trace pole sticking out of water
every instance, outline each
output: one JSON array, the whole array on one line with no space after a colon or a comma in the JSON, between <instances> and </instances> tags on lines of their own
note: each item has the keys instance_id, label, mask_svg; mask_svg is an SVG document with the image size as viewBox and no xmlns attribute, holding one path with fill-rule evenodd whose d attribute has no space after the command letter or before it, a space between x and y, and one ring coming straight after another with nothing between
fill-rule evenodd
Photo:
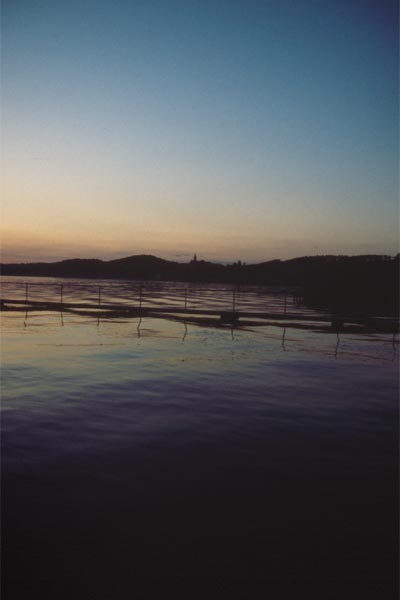
<instances>
[{"instance_id":1,"label":"pole sticking out of water","mask_svg":"<svg viewBox=\"0 0 400 600\"><path fill-rule=\"evenodd\" d=\"M185 329L184 334L182 340L182 342L184 342L187 335L187 324L185 320L184 322L184 327Z\"/></svg>"},{"instance_id":2,"label":"pole sticking out of water","mask_svg":"<svg viewBox=\"0 0 400 600\"><path fill-rule=\"evenodd\" d=\"M286 331L286 327L284 327L283 332L282 338L281 345L284 351L286 351L285 342Z\"/></svg>"},{"instance_id":3,"label":"pole sticking out of water","mask_svg":"<svg viewBox=\"0 0 400 600\"><path fill-rule=\"evenodd\" d=\"M334 355L335 359L337 359L338 352L340 341L339 333L337 331L337 339Z\"/></svg>"}]
</instances>

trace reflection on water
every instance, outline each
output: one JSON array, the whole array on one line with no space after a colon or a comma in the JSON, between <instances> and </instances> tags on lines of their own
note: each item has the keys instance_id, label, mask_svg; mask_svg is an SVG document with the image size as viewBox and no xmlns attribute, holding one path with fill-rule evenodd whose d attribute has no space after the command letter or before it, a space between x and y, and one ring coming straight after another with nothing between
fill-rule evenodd
<instances>
[{"instance_id":1,"label":"reflection on water","mask_svg":"<svg viewBox=\"0 0 400 600\"><path fill-rule=\"evenodd\" d=\"M347 597L345 591L380 589L381 597L391 597L396 585L397 372L398 342L390 335L332 335L288 328L208 328L162 319L93 319L65 313L3 313L3 395L2 399L3 493L7 598L21 597L122 598L142 582L233 578L250 586L262 581L274 591L293 584L292 597L302 597L307 584L320 585L321 597ZM328 580L336 595L322 593Z\"/></svg>"},{"instance_id":2,"label":"reflection on water","mask_svg":"<svg viewBox=\"0 0 400 600\"><path fill-rule=\"evenodd\" d=\"M25 299L31 301L48 301L72 304L85 303L97 308L103 305L141 307L161 309L167 307L172 307L191 310L208 309L242 311L260 311L281 312L285 314L295 314L300 310L296 298L291 289L278 286L237 286L218 284L172 282L111 280L92 280L40 277L1 277L2 297L9 299ZM301 306L301 313L310 315L319 314L317 311Z\"/></svg>"},{"instance_id":3,"label":"reflection on water","mask_svg":"<svg viewBox=\"0 0 400 600\"><path fill-rule=\"evenodd\" d=\"M83 444L87 452L115 452L124 441L133 444L147 436L166 436L171 444L178 441L169 429L172 424L181 444L194 430L196 437L214 435L217 422L219 435L234 434L237 423L257 430L260 419L279 418L296 429L315 423L316 431L335 422L348 429L347 411L355 407L363 412L370 404L377 404L377 386L383 386L378 396L390 404L394 398L396 381L394 366L398 352L389 336L351 337L330 336L302 331L271 328L248 330L201 328L159 319L130 319L100 322L68 315L35 313L24 319L18 314L2 316L6 347L3 353L3 409L6 413L3 431L6 444L4 463L20 468L25 462L54 460L65 452L80 452ZM376 423L374 419L369 425L375 431ZM241 419L233 418L238 410Z\"/></svg>"}]
</instances>

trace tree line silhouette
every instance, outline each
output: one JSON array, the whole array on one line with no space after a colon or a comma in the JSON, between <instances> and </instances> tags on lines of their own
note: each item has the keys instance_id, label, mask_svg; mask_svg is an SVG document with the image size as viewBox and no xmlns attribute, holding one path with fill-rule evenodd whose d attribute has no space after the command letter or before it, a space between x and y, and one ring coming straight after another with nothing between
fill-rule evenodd
<instances>
[{"instance_id":1,"label":"tree line silhouette","mask_svg":"<svg viewBox=\"0 0 400 600\"><path fill-rule=\"evenodd\" d=\"M2 275L27 276L147 280L222 283L240 285L277 285L297 288L297 294L310 306L328 308L335 312L351 311L399 315L399 255L392 257L384 255L340 256L331 255L302 257L288 260L274 260L248 265L240 261L226 265L195 259L185 263L165 260L151 255L139 255L108 261L96 259L73 259L50 263L35 263L1 264Z\"/></svg>"}]
</instances>

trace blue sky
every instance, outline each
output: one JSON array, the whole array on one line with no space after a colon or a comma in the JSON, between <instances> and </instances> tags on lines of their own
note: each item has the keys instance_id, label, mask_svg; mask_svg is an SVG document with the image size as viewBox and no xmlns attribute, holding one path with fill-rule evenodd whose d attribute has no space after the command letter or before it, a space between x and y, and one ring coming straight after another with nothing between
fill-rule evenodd
<instances>
[{"instance_id":1,"label":"blue sky","mask_svg":"<svg viewBox=\"0 0 400 600\"><path fill-rule=\"evenodd\" d=\"M252 0L118 1L3 0L2 6L3 260L53 260L75 256L113 257L147 252L170 258L194 254L212 260L263 260L313 254L398 253L398 23L396 2Z\"/></svg>"}]
</instances>

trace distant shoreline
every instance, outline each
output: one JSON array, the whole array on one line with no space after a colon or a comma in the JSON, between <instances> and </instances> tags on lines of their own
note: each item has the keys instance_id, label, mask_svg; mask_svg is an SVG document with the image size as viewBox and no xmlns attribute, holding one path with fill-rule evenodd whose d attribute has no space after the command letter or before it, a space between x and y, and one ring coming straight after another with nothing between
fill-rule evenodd
<instances>
[{"instance_id":1,"label":"distant shoreline","mask_svg":"<svg viewBox=\"0 0 400 600\"><path fill-rule=\"evenodd\" d=\"M106 261L95 259L74 259L51 263L26 263L0 264L1 274L5 276L53 277L68 278L107 279L184 282L189 283L216 283L240 285L274 285L298 288L304 301L311 306L327 308L335 312L348 311L394 315L399 315L399 255L394 257L382 255L336 256L335 255L302 257L288 260L275 260L254 264L236 263L225 265L194 259L186 264L166 260L150 255L138 255L121 259Z\"/></svg>"}]
</instances>

